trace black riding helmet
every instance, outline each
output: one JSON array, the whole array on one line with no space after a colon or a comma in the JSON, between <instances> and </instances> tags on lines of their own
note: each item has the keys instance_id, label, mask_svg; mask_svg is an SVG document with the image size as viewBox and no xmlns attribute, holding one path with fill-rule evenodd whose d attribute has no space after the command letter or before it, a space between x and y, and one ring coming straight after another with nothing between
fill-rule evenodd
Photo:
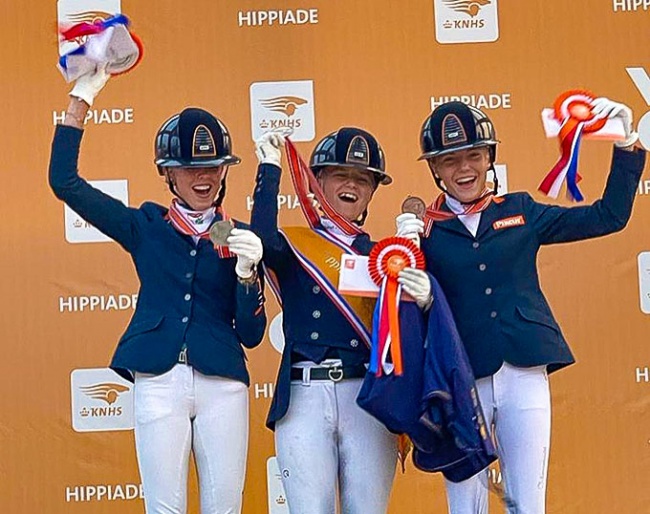
<instances>
[{"instance_id":1,"label":"black riding helmet","mask_svg":"<svg viewBox=\"0 0 650 514\"><path fill-rule=\"evenodd\" d=\"M164 175L164 168L171 167L200 168L237 165L242 159L232 154L231 139L227 128L221 121L210 113L202 109L193 107L184 109L181 113L174 115L163 123L156 136L155 143L155 160L160 176ZM225 195L225 173L218 198L215 203L220 205ZM174 195L178 196L172 183L168 180L169 188Z\"/></svg>"}]
</instances>

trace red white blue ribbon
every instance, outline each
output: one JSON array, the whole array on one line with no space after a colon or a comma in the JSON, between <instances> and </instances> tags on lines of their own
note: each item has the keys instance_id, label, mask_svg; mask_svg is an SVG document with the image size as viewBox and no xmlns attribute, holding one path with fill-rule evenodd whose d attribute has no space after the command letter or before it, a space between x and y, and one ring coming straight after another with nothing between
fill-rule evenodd
<instances>
[{"instance_id":1,"label":"red white blue ribbon","mask_svg":"<svg viewBox=\"0 0 650 514\"><path fill-rule=\"evenodd\" d=\"M570 90L560 95L554 102L554 111L555 117L561 124L559 135L561 154L560 158L541 183L538 189L550 197L557 198L562 185L566 181L568 198L574 201L583 201L584 197L577 185L581 178L578 172L578 158L582 134L599 131L605 124L606 120L595 116L592 111L592 103L595 98L593 93L583 90Z\"/></svg>"},{"instance_id":2,"label":"red white blue ribbon","mask_svg":"<svg viewBox=\"0 0 650 514\"><path fill-rule=\"evenodd\" d=\"M414 242L408 239L399 237L391 237L379 241L373 248L370 254L368 267L370 276L380 289L373 316L371 351L369 370L377 376L394 373L398 376L402 375L403 371L399 314L399 306L402 289L397 280L399 272L406 267L421 269L425 267L424 255Z\"/></svg>"},{"instance_id":3,"label":"red white blue ribbon","mask_svg":"<svg viewBox=\"0 0 650 514\"><path fill-rule=\"evenodd\" d=\"M63 70L67 70L67 61L70 56L79 55L84 55L86 52L87 37L99 34L114 26L122 25L127 28L130 26L130 21L127 16L120 13L102 20L98 20L92 23L84 22L73 25L59 32L61 41L72 41L79 40L81 46L59 57L59 65ZM138 55L137 59L129 69L134 68L141 61L143 54L143 45L141 41L133 32L129 31L132 40L138 48ZM115 75L120 73L111 73Z\"/></svg>"},{"instance_id":4,"label":"red white blue ribbon","mask_svg":"<svg viewBox=\"0 0 650 514\"><path fill-rule=\"evenodd\" d=\"M334 304L347 320L364 343L369 347L371 346L371 335L362 321L338 290L321 271L294 246L287 235L282 230L278 230L283 236L302 267L319 286L321 289ZM277 278L272 271L265 266L265 274L271 285L272 290L281 306L282 302L281 292ZM325 231L319 231L316 232L324 238L337 245L348 254L358 254L358 252L351 247L332 237Z\"/></svg>"}]
</instances>

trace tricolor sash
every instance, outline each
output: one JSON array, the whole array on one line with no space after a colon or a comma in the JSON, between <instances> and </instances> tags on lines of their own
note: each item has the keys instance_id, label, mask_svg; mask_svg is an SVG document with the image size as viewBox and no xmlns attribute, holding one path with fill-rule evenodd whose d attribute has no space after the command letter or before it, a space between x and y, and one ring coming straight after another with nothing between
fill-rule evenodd
<instances>
[{"instance_id":1,"label":"tricolor sash","mask_svg":"<svg viewBox=\"0 0 650 514\"><path fill-rule=\"evenodd\" d=\"M341 257L344 253L351 254L359 254L356 250L337 239L324 230L301 227L287 227L280 231L302 267L319 286L341 313L349 322L365 344L370 347L372 321L375 299L345 295L339 293L337 287ZM268 281L279 303L283 304L277 279L272 271L265 267L265 272Z\"/></svg>"}]
</instances>

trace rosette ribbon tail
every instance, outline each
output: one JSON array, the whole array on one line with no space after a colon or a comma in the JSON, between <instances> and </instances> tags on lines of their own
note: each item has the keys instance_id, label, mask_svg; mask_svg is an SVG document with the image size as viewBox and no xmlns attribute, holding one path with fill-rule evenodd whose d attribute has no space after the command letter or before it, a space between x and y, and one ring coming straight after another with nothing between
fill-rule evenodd
<instances>
[{"instance_id":1,"label":"rosette ribbon tail","mask_svg":"<svg viewBox=\"0 0 650 514\"><path fill-rule=\"evenodd\" d=\"M386 287L386 298L390 339L390 351L395 373L398 377L403 374L403 369L401 345L400 325L399 320L399 304L401 292L401 286L397 281L396 277L388 276Z\"/></svg>"},{"instance_id":2,"label":"rosette ribbon tail","mask_svg":"<svg viewBox=\"0 0 650 514\"><path fill-rule=\"evenodd\" d=\"M369 371L373 373L378 377L394 372L399 376L403 374L403 370L399 316L399 297L401 293L401 287L395 278L387 276L382 281L373 317L371 353Z\"/></svg>"},{"instance_id":3,"label":"rosette ribbon tail","mask_svg":"<svg viewBox=\"0 0 650 514\"><path fill-rule=\"evenodd\" d=\"M566 180L567 186L567 194L569 198L575 201L582 201L584 198L576 184L582 179L577 172L578 158L581 138L583 131L584 123L568 118L563 124L560 131L560 138L561 156L553 168L543 180L538 189L550 197L557 198L563 182Z\"/></svg>"}]
</instances>

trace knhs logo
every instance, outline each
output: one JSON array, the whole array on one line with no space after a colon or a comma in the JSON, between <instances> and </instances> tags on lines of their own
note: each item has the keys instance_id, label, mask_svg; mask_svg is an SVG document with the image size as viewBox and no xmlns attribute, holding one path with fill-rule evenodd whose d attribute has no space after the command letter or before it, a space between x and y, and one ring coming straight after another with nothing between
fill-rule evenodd
<instances>
[{"instance_id":1,"label":"knhs logo","mask_svg":"<svg viewBox=\"0 0 650 514\"><path fill-rule=\"evenodd\" d=\"M72 24L85 23L94 23L98 21L102 21L112 16L112 14L102 11L82 11L84 12L72 13L66 16L67 21Z\"/></svg>"},{"instance_id":2,"label":"knhs logo","mask_svg":"<svg viewBox=\"0 0 650 514\"><path fill-rule=\"evenodd\" d=\"M280 112L289 117L293 116L300 105L301 106L309 102L305 99L297 96L280 96L266 99L260 99L261 105L267 109L276 112Z\"/></svg>"},{"instance_id":3,"label":"knhs logo","mask_svg":"<svg viewBox=\"0 0 650 514\"><path fill-rule=\"evenodd\" d=\"M109 405L111 405L116 402L121 394L129 390L129 387L115 383L100 383L89 386L81 386L80 390L85 394L91 398L103 401Z\"/></svg>"},{"instance_id":4,"label":"knhs logo","mask_svg":"<svg viewBox=\"0 0 650 514\"><path fill-rule=\"evenodd\" d=\"M444 4L451 9L455 11L465 13L472 17L477 16L483 6L491 4L491 0L443 0Z\"/></svg>"}]
</instances>

